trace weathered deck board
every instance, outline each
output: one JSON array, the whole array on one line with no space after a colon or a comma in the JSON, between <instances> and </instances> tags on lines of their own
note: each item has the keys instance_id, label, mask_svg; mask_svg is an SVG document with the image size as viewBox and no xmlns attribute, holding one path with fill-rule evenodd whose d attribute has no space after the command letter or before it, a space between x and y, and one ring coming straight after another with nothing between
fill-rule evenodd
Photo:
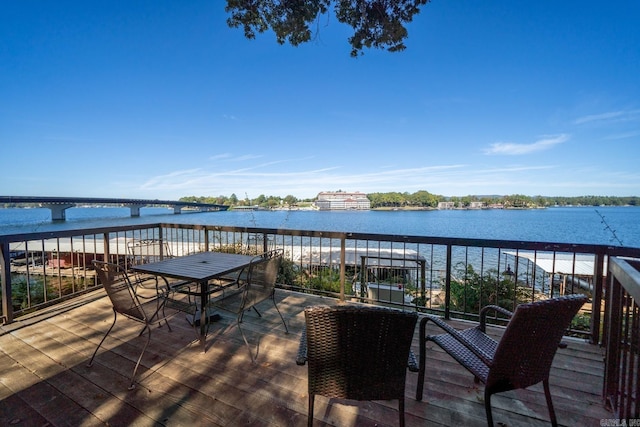
<instances>
[{"instance_id":1,"label":"weathered deck board","mask_svg":"<svg viewBox=\"0 0 640 427\"><path fill-rule=\"evenodd\" d=\"M243 328L254 351L258 349L257 363L253 365L234 320L228 315L211 326L204 354L194 331L180 313L170 320L172 332L165 326L152 329L152 339L138 372L136 390L127 391L128 379L145 339L138 336L140 325L120 318L90 368L85 365L114 317L107 298L91 299L85 304L38 321L25 321L2 328L4 334L0 336L0 425L124 425L155 426L207 425L304 426L307 420L306 367L294 364L299 337L304 325L304 306L319 304L336 304L333 300L278 290L279 306L285 316L291 333L287 335L276 311L265 302L261 318L250 311L245 317ZM427 356L428 369L422 403L415 400L416 373L407 373L406 421L408 426L486 425L482 385L475 384L472 376L435 345L430 344ZM601 418L611 418L601 403L602 356L598 347L570 340L568 348L559 350L552 371L551 388L560 425L599 425ZM362 426L397 425L397 402L356 402L316 397L315 425ZM542 387L538 385L528 390L504 393L492 399L495 421L509 426L530 425L548 425L548 415ZM418 352L417 327L413 351Z\"/></svg>"}]
</instances>

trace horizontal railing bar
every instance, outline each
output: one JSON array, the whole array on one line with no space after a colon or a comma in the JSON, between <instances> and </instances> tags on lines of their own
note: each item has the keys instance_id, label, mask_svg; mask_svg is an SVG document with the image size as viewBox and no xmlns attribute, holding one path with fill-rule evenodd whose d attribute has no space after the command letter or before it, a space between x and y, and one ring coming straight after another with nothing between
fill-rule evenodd
<instances>
[{"instance_id":1,"label":"horizontal railing bar","mask_svg":"<svg viewBox=\"0 0 640 427\"><path fill-rule=\"evenodd\" d=\"M629 261L621 258L610 258L609 270L616 279L625 290L636 302L640 302L640 271L631 265Z\"/></svg>"},{"instance_id":2,"label":"horizontal railing bar","mask_svg":"<svg viewBox=\"0 0 640 427\"><path fill-rule=\"evenodd\" d=\"M0 235L0 243L74 236L139 230L153 228L169 228L246 233L285 235L300 237L332 238L339 239L344 238L350 240L374 240L388 242L461 246L511 249L516 250L523 249L535 251L556 252L569 252L585 254L605 254L609 256L617 256L640 257L640 248L593 244L579 244L573 243L486 239L428 236L398 235L309 230L229 226L199 225L164 223L150 223L144 224L104 227L4 235Z\"/></svg>"}]
</instances>

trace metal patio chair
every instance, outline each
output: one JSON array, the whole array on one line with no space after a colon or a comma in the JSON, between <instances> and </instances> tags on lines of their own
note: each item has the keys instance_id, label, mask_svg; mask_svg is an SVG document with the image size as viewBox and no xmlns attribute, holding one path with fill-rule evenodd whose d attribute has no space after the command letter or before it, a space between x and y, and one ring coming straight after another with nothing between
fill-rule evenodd
<instances>
[{"instance_id":1,"label":"metal patio chair","mask_svg":"<svg viewBox=\"0 0 640 427\"><path fill-rule=\"evenodd\" d=\"M160 240L154 239L144 239L142 240L136 240L127 242L128 259L130 267L145 264L161 261L173 257L169 244ZM135 287L140 286L148 289L147 283L151 280L156 282L155 287L157 287L158 278L152 275L140 273L130 269L129 274L130 280Z\"/></svg>"},{"instance_id":2,"label":"metal patio chair","mask_svg":"<svg viewBox=\"0 0 640 427\"><path fill-rule=\"evenodd\" d=\"M139 287L146 289L153 288L166 299L167 306L180 311L193 312L191 305L191 296L198 292L192 290L192 286L196 287L196 283L191 282L174 280L170 281L165 276L161 279L154 275L141 273L130 269L129 274L130 280L136 289ZM168 242L155 239L145 239L132 241L127 243L130 265L133 266L157 262L174 257ZM169 292L164 292L160 290L160 280L163 280L167 287ZM188 302L184 302L175 294L184 294L188 295ZM150 297L140 293L138 297L146 299Z\"/></svg>"},{"instance_id":3,"label":"metal patio chair","mask_svg":"<svg viewBox=\"0 0 640 427\"><path fill-rule=\"evenodd\" d=\"M146 240L136 240L127 242L128 259L129 267L159 261L166 257L171 257L169 248L167 244L154 239L148 239ZM138 288L158 290L158 278L152 275L143 274L130 269L128 272L129 279L137 293ZM155 295L151 296L139 292L138 297L146 299L155 298Z\"/></svg>"},{"instance_id":4,"label":"metal patio chair","mask_svg":"<svg viewBox=\"0 0 640 427\"><path fill-rule=\"evenodd\" d=\"M171 328L164 311L165 298L161 295L142 303L137 293L136 289L130 280L125 269L118 265L94 260L93 265L99 279L111 301L114 314L113 322L96 348L87 366L91 367L99 349L115 325L118 314L144 325L138 336L140 336L147 330L147 339L138 358L132 373L129 387L131 391L135 386L135 375L151 338L151 328L152 324L165 322L171 332Z\"/></svg>"},{"instance_id":5,"label":"metal patio chair","mask_svg":"<svg viewBox=\"0 0 640 427\"><path fill-rule=\"evenodd\" d=\"M167 258L171 258L172 256L170 248L167 242L155 239L145 239L141 240L128 241L127 245L127 249L129 253L130 261L132 265L137 265L150 263L160 261Z\"/></svg>"},{"instance_id":6,"label":"metal patio chair","mask_svg":"<svg viewBox=\"0 0 640 427\"><path fill-rule=\"evenodd\" d=\"M432 340L475 376L475 382L481 381L485 384L484 399L488 425L493 426L490 398L493 394L516 389L524 389L542 381L551 423L555 427L557 422L549 387L549 374L553 359L563 336L577 312L588 299L585 295L571 295L556 298L518 305L514 313L494 305L485 306L481 311L479 325L465 330L456 330L439 318L429 315L423 318L420 323L420 370L417 387L416 400L422 400L426 362L426 342ZM497 312L511 318L501 338L498 343L486 334L486 316L491 311ZM430 320L446 332L442 334L426 335L426 325Z\"/></svg>"},{"instance_id":7,"label":"metal patio chair","mask_svg":"<svg viewBox=\"0 0 640 427\"><path fill-rule=\"evenodd\" d=\"M303 332L296 361L299 366L308 363L308 427L313 425L314 401L316 395L323 395L330 398L361 400L399 400L399 425L404 426L405 387L407 366L411 371L418 371L416 360L410 348L418 315L414 312L406 312L378 307L346 306L327 307L320 306L305 308L306 328Z\"/></svg>"},{"instance_id":8,"label":"metal patio chair","mask_svg":"<svg viewBox=\"0 0 640 427\"><path fill-rule=\"evenodd\" d=\"M288 328L284 318L277 305L275 298L275 286L283 254L282 248L264 253L253 258L246 273L241 273L237 276L237 280L230 286L226 284L209 300L209 307L219 309L236 314L236 322L249 352L253 364L255 362L255 358L241 325L245 311L253 309L261 317L256 305L266 300L271 300L283 323L286 332L288 335Z\"/></svg>"}]
</instances>

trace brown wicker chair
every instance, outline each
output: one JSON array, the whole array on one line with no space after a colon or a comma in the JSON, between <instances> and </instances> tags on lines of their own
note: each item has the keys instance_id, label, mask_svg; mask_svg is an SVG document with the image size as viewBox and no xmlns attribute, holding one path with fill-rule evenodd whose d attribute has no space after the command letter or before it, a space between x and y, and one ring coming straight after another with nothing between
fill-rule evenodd
<instances>
[{"instance_id":1,"label":"brown wicker chair","mask_svg":"<svg viewBox=\"0 0 640 427\"><path fill-rule=\"evenodd\" d=\"M427 341L433 341L475 376L475 381L482 381L485 385L484 399L488 425L493 427L493 422L490 400L492 394L523 388L542 382L552 425L557 425L549 387L549 373L554 356L564 334L577 312L588 299L585 295L571 295L536 302L518 305L514 313L493 305L484 307L480 314L480 324L476 327L460 331L453 328L436 316L427 316L420 321L420 370L417 387L416 400L422 400L426 362L425 354ZM511 318L501 339L497 342L485 334L486 316L490 311L499 312ZM430 320L447 332L437 335L426 335L426 325Z\"/></svg>"},{"instance_id":2,"label":"brown wicker chair","mask_svg":"<svg viewBox=\"0 0 640 427\"><path fill-rule=\"evenodd\" d=\"M99 349L115 325L118 313L144 325L139 336L147 330L147 339L139 356L131 376L129 390L133 389L135 385L134 380L143 355L151 339L151 324L165 322L171 331L171 328L164 313L165 297L161 295L142 303L125 269L118 265L94 260L93 265L99 279L112 303L114 315L113 322L96 348L87 366L91 367Z\"/></svg>"},{"instance_id":3,"label":"brown wicker chair","mask_svg":"<svg viewBox=\"0 0 640 427\"><path fill-rule=\"evenodd\" d=\"M299 366L308 362L308 388L309 398L308 425L313 426L314 398L317 393L332 398L360 400L384 400L399 399L399 424L404 427L404 405L406 372L408 365L411 371L417 371L417 364L410 349L418 314L376 307L347 306L327 307L309 307L305 309L306 328L303 332L296 361Z\"/></svg>"}]
</instances>

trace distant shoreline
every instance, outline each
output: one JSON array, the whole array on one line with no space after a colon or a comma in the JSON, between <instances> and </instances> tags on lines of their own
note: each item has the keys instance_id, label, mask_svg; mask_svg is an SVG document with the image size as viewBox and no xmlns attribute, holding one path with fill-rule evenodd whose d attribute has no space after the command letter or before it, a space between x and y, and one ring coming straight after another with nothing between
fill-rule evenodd
<instances>
[{"instance_id":1,"label":"distant shoreline","mask_svg":"<svg viewBox=\"0 0 640 427\"><path fill-rule=\"evenodd\" d=\"M458 210L471 210L475 211L480 210L536 210L543 209L566 208L581 208L579 209L592 208L596 209L601 208L636 208L639 206L631 205L601 205L597 206L585 205L556 205L552 206L543 206L521 207L483 207L479 208L475 207L459 207L443 209L428 207L380 207L372 208L369 210L382 211L435 211Z\"/></svg>"}]
</instances>

